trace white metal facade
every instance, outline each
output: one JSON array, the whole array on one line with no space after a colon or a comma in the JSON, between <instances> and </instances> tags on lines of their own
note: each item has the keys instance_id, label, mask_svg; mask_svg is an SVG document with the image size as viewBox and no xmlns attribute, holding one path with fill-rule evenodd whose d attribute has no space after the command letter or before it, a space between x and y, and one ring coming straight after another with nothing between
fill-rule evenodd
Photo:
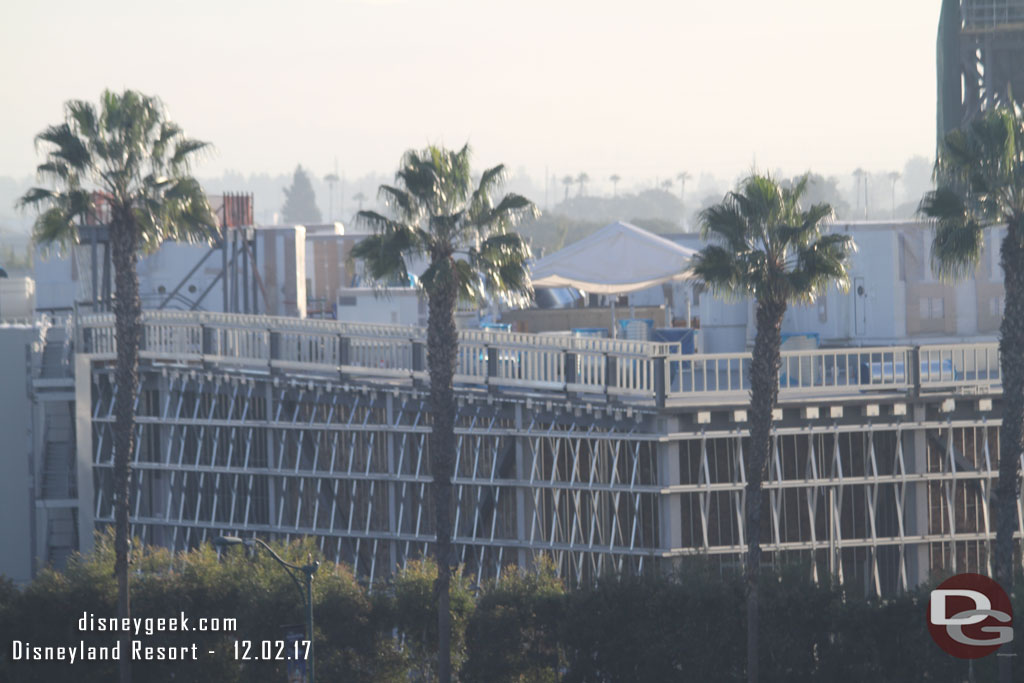
<instances>
[{"instance_id":1,"label":"white metal facade","mask_svg":"<svg viewBox=\"0 0 1024 683\"><path fill-rule=\"evenodd\" d=\"M327 557L351 563L372 582L429 550L433 539L423 329L219 314L146 313L132 500L134 532L144 541L181 549L226 533L285 538L314 535ZM561 574L580 582L609 571L639 572L696 557L725 565L742 561L749 355L682 355L670 344L464 330L459 353L455 538L461 560L474 575L494 576L511 563L529 564L541 554L552 556ZM935 569L986 570L993 529L987 506L996 474L1001 387L995 344L786 351L761 535L766 553L778 559L801 558L818 577L827 572L870 593L887 593L915 585ZM76 395L91 408L77 413L78 444L89 444L92 489L79 483L82 530L111 522L113 319L100 315L78 321Z\"/></svg>"}]
</instances>

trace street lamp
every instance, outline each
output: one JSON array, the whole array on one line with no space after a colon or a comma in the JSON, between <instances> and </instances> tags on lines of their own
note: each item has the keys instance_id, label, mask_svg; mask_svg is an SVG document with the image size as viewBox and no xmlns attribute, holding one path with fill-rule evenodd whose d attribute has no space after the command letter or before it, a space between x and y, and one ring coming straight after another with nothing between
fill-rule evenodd
<instances>
[{"instance_id":1,"label":"street lamp","mask_svg":"<svg viewBox=\"0 0 1024 683\"><path fill-rule=\"evenodd\" d=\"M298 589L302 598L306 613L306 625L309 642L308 669L308 683L314 683L314 652L312 587L312 579L320 565L320 561L314 561L302 566L289 563L283 559L265 542L258 538L250 538L244 539L234 536L222 536L214 539L214 545L220 548L237 545L243 545L248 548L261 547L265 550L286 570ZM300 572L305 578L305 586L304 590L298 577Z\"/></svg>"}]
</instances>

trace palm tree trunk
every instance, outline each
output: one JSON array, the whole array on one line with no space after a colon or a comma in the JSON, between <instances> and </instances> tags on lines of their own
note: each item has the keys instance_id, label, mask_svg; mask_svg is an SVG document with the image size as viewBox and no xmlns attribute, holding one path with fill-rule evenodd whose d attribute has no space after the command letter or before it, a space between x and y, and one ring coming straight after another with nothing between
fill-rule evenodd
<instances>
[{"instance_id":1,"label":"palm tree trunk","mask_svg":"<svg viewBox=\"0 0 1024 683\"><path fill-rule=\"evenodd\" d=\"M1017 526L1017 500L1020 493L1020 458L1024 448L1024 358L1020 355L1024 346L1024 272L1019 265L1024 257L1024 250L1020 243L1022 226L1011 223L1008 227L1008 233L1001 246L1001 262L1004 273L1005 308L1001 325L1000 346L1001 369L1003 386L1003 419L1000 435L999 472L995 493L996 538L994 552L995 580L1010 594L1013 584L1014 532ZM1012 657L999 657L999 683L1009 683L1012 679Z\"/></svg>"},{"instance_id":2,"label":"palm tree trunk","mask_svg":"<svg viewBox=\"0 0 1024 683\"><path fill-rule=\"evenodd\" d=\"M760 540L762 504L762 483L771 447L771 433L772 413L778 398L782 320L786 309L786 302L758 302L756 316L757 328L751 366L751 418L750 422L751 444L747 470L746 525L748 547L746 569L747 597L747 683L757 683L759 671L758 655L759 647L759 606Z\"/></svg>"},{"instance_id":3,"label":"palm tree trunk","mask_svg":"<svg viewBox=\"0 0 1024 683\"><path fill-rule=\"evenodd\" d=\"M453 556L452 537L452 515L453 499L451 482L455 457L455 441L454 428L456 405L453 385L458 339L454 316L457 296L453 270L448 270L448 277L437 283L429 296L428 331L427 341L430 383L430 401L432 424L429 445L433 482L436 524L436 558L438 573L436 592L438 608L438 680L442 683L451 683L451 620L449 594ZM436 263L441 259L452 261L452 253L435 253L431 259Z\"/></svg>"},{"instance_id":4,"label":"palm tree trunk","mask_svg":"<svg viewBox=\"0 0 1024 683\"><path fill-rule=\"evenodd\" d=\"M130 490L130 462L133 450L135 425L134 406L137 382L139 341L141 324L141 309L137 271L137 233L131 211L124 211L114 217L111 227L112 258L115 271L116 294L114 304L116 340L114 457L115 573L118 585L118 617L122 620L130 618L128 558L130 539L129 512ZM122 633L120 640L119 680L123 683L131 683L130 641L127 633Z\"/></svg>"}]
</instances>

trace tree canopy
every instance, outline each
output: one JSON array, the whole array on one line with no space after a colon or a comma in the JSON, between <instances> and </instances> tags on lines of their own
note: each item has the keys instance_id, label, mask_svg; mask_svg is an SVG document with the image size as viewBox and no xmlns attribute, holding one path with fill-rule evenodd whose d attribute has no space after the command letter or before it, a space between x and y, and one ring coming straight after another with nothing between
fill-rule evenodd
<instances>
[{"instance_id":1,"label":"tree canopy","mask_svg":"<svg viewBox=\"0 0 1024 683\"><path fill-rule=\"evenodd\" d=\"M299 164L294 172L291 186L283 189L286 198L282 210L282 219L285 224L317 224L322 222L322 216L317 204L314 190L309 175Z\"/></svg>"},{"instance_id":2,"label":"tree canopy","mask_svg":"<svg viewBox=\"0 0 1024 683\"><path fill-rule=\"evenodd\" d=\"M729 297L751 296L760 302L810 302L822 293L827 285L834 282L843 288L849 285L846 261L854 246L850 237L843 234L822 234L822 222L833 214L828 204L816 204L805 210L801 208L800 200L810 180L805 176L789 186L782 186L770 176L754 175L743 181L738 191L730 192L721 203L702 211L702 238L711 243L694 258L694 273L715 291Z\"/></svg>"}]
</instances>

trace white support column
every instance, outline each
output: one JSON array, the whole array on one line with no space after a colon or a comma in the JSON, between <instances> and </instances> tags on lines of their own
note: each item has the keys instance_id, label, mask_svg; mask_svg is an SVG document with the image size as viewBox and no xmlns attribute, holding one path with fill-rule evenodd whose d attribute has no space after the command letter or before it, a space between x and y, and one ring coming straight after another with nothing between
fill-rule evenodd
<instances>
[{"instance_id":1,"label":"white support column","mask_svg":"<svg viewBox=\"0 0 1024 683\"><path fill-rule=\"evenodd\" d=\"M396 413L394 404L396 397L390 393L386 397L386 404L385 417L388 428L386 432L386 445L387 471L391 476L387 484L388 516L388 529L393 539L388 542L389 571L393 571L397 567L398 561L398 553L397 542L393 538L398 534L397 485L393 475L399 474L397 456L395 445L396 435L392 428L395 424L395 417ZM403 434L402 439L403 447L406 438ZM399 414L405 413L403 409Z\"/></svg>"},{"instance_id":2,"label":"white support column","mask_svg":"<svg viewBox=\"0 0 1024 683\"><path fill-rule=\"evenodd\" d=\"M949 542L950 560L950 568L955 575L957 571L956 532L956 517L955 513L956 505L955 493L956 493L957 472L954 451L953 430L951 425L947 425L946 432L945 466L948 468L947 472L949 476L943 481L943 489L946 507L946 519Z\"/></svg>"},{"instance_id":3,"label":"white support column","mask_svg":"<svg viewBox=\"0 0 1024 683\"><path fill-rule=\"evenodd\" d=\"M870 424L867 434L869 440L868 461L870 468L870 476L875 480L865 487L871 545L870 550L870 560L871 578L876 596L881 594L881 585L878 564L878 535L877 530L879 475L874 440L874 432Z\"/></svg>"},{"instance_id":4,"label":"white support column","mask_svg":"<svg viewBox=\"0 0 1024 683\"><path fill-rule=\"evenodd\" d=\"M75 402L74 406L78 505L78 534L80 551L84 554L90 554L94 548L94 502L92 408L92 376L91 357L85 354L75 354Z\"/></svg>"},{"instance_id":5,"label":"white support column","mask_svg":"<svg viewBox=\"0 0 1024 683\"><path fill-rule=\"evenodd\" d=\"M905 530L907 536L921 536L929 534L928 501L927 481L913 481L905 485L906 506L904 510ZM903 457L909 475L919 474L927 472L927 435L925 429L905 429L903 433ZM912 589L928 579L931 569L928 543L916 543L906 545L908 585ZM912 416L915 422L923 422L926 416L924 404L914 404Z\"/></svg>"},{"instance_id":6,"label":"white support column","mask_svg":"<svg viewBox=\"0 0 1024 683\"><path fill-rule=\"evenodd\" d=\"M807 434L808 448L807 463L805 469L805 478L812 483L806 490L806 499L810 536L810 541L812 546L811 555L811 567L812 579L816 584L819 580L817 557L817 531L816 527L817 518L818 500L821 493L821 487L819 483L819 473L817 463L817 455L815 445L815 436L812 432Z\"/></svg>"},{"instance_id":7,"label":"white support column","mask_svg":"<svg viewBox=\"0 0 1024 683\"><path fill-rule=\"evenodd\" d=\"M524 404L516 403L514 409L514 420L515 434L514 438L516 479L521 482L532 478L531 465L527 461L529 449L525 442L529 437L523 436L524 421ZM529 509L533 501L522 486L518 486L514 491L515 498L516 530L518 539L524 539L528 538L527 519L532 518L533 513ZM520 547L516 550L517 556L517 564L521 567L526 567L529 558L527 548Z\"/></svg>"},{"instance_id":8,"label":"white support column","mask_svg":"<svg viewBox=\"0 0 1024 683\"><path fill-rule=\"evenodd\" d=\"M984 470L985 477L978 480L983 518L983 526L982 530L986 536L985 544L986 570L988 576L992 576L992 540L987 536L990 532L990 510L994 501L991 495L992 486L991 481L993 475L991 451L989 437L989 431L984 415L982 419Z\"/></svg>"},{"instance_id":9,"label":"white support column","mask_svg":"<svg viewBox=\"0 0 1024 683\"><path fill-rule=\"evenodd\" d=\"M682 547L682 507L680 494L661 494L659 500L659 527L660 531L659 548L662 552ZM663 488L682 484L680 468L680 442L659 442L657 446L657 484ZM666 417L663 431L668 433L681 431L680 417Z\"/></svg>"}]
</instances>

